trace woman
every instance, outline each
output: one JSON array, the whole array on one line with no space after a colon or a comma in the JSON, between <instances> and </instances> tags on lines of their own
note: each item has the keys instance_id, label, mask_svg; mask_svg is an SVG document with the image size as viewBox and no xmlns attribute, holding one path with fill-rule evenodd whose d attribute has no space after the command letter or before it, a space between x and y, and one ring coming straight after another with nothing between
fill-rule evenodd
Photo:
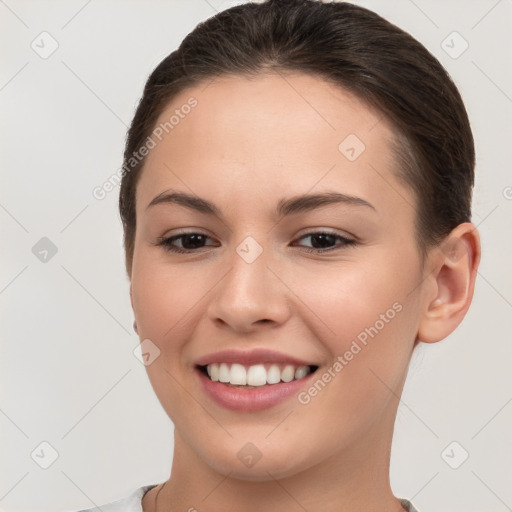
<instances>
[{"instance_id":1,"label":"woman","mask_svg":"<svg viewBox=\"0 0 512 512\"><path fill-rule=\"evenodd\" d=\"M132 307L152 387L175 426L172 471L167 482L141 487L126 499L100 507L105 511L323 511L417 511L411 501L393 496L389 481L389 461L394 422L411 355L418 344L440 342L460 324L471 303L480 255L479 235L470 218L475 157L471 129L460 94L440 64L417 40L371 11L348 3L322 3L311 0L271 0L229 8L197 26L150 75L127 136L120 199Z\"/></svg>"}]
</instances>

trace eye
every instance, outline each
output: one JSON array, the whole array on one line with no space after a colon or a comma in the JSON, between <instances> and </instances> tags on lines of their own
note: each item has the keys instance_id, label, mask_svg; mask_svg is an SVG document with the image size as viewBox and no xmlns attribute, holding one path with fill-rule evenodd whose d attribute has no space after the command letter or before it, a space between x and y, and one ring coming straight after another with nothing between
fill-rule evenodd
<instances>
[{"instance_id":1,"label":"eye","mask_svg":"<svg viewBox=\"0 0 512 512\"><path fill-rule=\"evenodd\" d=\"M315 253L321 253L343 248L347 246L352 246L357 244L356 240L327 231L310 232L298 239L301 240L310 237L313 247L309 248L306 248L306 252ZM341 242L338 245L330 246L338 241Z\"/></svg>"},{"instance_id":2,"label":"eye","mask_svg":"<svg viewBox=\"0 0 512 512\"><path fill-rule=\"evenodd\" d=\"M212 240L210 237L204 234L191 232L192 233L182 233L166 238L165 237L159 238L155 245L163 247L166 251L180 253L189 253L194 252L197 248L202 248L204 243L208 239ZM174 245L176 241L180 241L182 247L178 247Z\"/></svg>"},{"instance_id":3,"label":"eye","mask_svg":"<svg viewBox=\"0 0 512 512\"><path fill-rule=\"evenodd\" d=\"M167 251L177 253L192 253L204 247L207 240L213 240L204 233L193 232L178 234L168 238L160 237L154 245L161 246ZM357 244L356 240L327 231L321 231L308 233L299 238L299 240L310 238L312 242L313 247L305 248L306 252L315 253L321 253L343 248L347 246L352 246ZM180 243L181 247L175 245L177 241ZM335 244L338 240L338 245Z\"/></svg>"}]
</instances>

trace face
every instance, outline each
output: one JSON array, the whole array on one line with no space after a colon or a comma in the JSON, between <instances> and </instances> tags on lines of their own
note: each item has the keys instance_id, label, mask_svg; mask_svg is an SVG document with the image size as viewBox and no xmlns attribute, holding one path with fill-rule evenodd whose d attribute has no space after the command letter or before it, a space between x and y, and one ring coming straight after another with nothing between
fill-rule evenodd
<instances>
[{"instance_id":1,"label":"face","mask_svg":"<svg viewBox=\"0 0 512 512\"><path fill-rule=\"evenodd\" d=\"M374 452L381 444L383 432L391 434L397 404L417 334L422 298L422 268L414 232L415 204L413 193L395 178L396 166L389 145L394 131L379 114L372 111L351 94L316 77L297 73L282 75L262 75L257 78L226 77L183 91L161 115L157 125L175 116L173 124L150 151L136 191L137 224L131 281L132 303L140 337L157 357L147 368L149 379L162 405L174 424L180 450L208 468L245 480L261 480L290 476L312 467ZM282 370L291 360L317 369L296 381L246 389L211 381L196 365L215 360L215 353L226 350L235 352L221 357L228 363L262 363L267 371L273 361ZM196 205L171 198L170 194L187 194L204 201ZM321 202L298 197L327 194ZM259 350L278 352L276 361Z\"/></svg>"}]
</instances>

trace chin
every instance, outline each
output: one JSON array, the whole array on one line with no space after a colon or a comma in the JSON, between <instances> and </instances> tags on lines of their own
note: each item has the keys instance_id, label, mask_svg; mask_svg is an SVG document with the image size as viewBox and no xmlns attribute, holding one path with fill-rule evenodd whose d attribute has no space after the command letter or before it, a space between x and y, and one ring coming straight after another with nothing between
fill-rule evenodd
<instances>
[{"instance_id":1,"label":"chin","mask_svg":"<svg viewBox=\"0 0 512 512\"><path fill-rule=\"evenodd\" d=\"M251 482L261 482L290 477L308 468L307 462L302 458L304 455L299 448L290 446L289 451L280 450L271 444L267 446L266 453L264 448L259 451L252 445L248 443L241 448L230 448L214 453L209 453L204 459L212 469L221 474L240 480ZM299 461L296 457L299 452L302 456ZM310 465L314 464L313 460Z\"/></svg>"}]
</instances>

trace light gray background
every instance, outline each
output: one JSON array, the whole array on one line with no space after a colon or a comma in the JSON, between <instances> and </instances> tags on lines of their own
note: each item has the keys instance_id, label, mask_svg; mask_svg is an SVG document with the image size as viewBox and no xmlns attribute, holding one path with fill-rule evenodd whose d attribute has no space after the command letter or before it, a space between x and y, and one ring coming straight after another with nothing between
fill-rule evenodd
<instances>
[{"instance_id":1,"label":"light gray background","mask_svg":"<svg viewBox=\"0 0 512 512\"><path fill-rule=\"evenodd\" d=\"M2 259L0 274L1 333L2 337L0 417L1 434L0 479L0 508L9 511L62 511L93 507L125 496L141 485L163 482L168 477L172 456L172 424L160 405L133 350L137 346L123 262L121 226L117 211L118 188L100 202L91 193L121 167L124 138L147 75L200 21L235 3L218 0L158 1L30 1L0 0L0 44L3 49L0 84L1 175L0 208ZM413 359L397 419L391 469L394 494L412 499L422 512L500 512L512 509L511 462L512 386L510 328L512 301L510 223L512 204L511 147L512 63L512 0L446 1L404 0L400 1L359 1L413 34L441 60L461 90L473 126L477 152L477 180L474 201L474 221L480 230L484 250L473 304L462 325L442 343L422 346ZM59 251L46 262L40 261L31 249L43 237L48 237ZM60 45L46 60L30 47L51 48L49 39L41 40L46 30ZM46 442L60 455L47 470L40 467L52 453ZM451 32L457 31L470 45L458 58L452 58L464 42ZM470 456L458 469L450 468L461 460L464 449Z\"/></svg>"}]
</instances>

